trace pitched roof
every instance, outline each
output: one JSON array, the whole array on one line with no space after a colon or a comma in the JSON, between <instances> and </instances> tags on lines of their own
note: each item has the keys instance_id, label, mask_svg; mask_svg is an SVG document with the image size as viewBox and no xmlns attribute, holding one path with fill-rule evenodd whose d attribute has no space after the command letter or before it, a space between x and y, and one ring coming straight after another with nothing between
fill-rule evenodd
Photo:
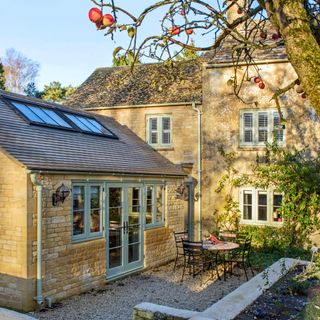
<instances>
[{"instance_id":1,"label":"pitched roof","mask_svg":"<svg viewBox=\"0 0 320 320\"><path fill-rule=\"evenodd\" d=\"M235 47L239 46L240 42L235 39L232 35L228 35L221 44L216 50L212 50L207 52L203 55L203 59L210 64L229 63L233 61L232 57L233 57ZM275 48L268 48L261 50L256 49L252 53L252 57L254 60L261 61L270 60L287 59L286 51L284 46L280 46ZM269 46L275 43L275 40L272 39L272 35L277 32L271 24L270 22L266 22L266 23L262 29L266 36L266 39L261 39L256 33L252 32L250 39L253 42ZM240 56L235 58L239 61L245 61L244 51L242 51ZM241 26L236 30L240 33L244 35L245 33L245 29L241 29ZM250 25L248 28L251 29Z\"/></svg>"},{"instance_id":2,"label":"pitched roof","mask_svg":"<svg viewBox=\"0 0 320 320\"><path fill-rule=\"evenodd\" d=\"M84 82L68 100L66 104L70 106L77 107L98 108L125 105L138 105L164 103L179 103L197 101L202 101L202 77L201 62L197 60L188 60L190 61L175 62L173 66L161 63L136 65L131 74L131 67L100 68L94 71L92 75Z\"/></svg>"},{"instance_id":3,"label":"pitched roof","mask_svg":"<svg viewBox=\"0 0 320 320\"><path fill-rule=\"evenodd\" d=\"M78 115L93 117L116 135L119 139L112 139L105 136L99 136L75 131L59 129L51 127L32 124L28 123L8 101L8 98L26 103L39 105L47 109L75 113L74 109L15 94L5 92L0 89L0 148L17 160L28 169L33 170L65 171L80 172L115 173L178 176L184 175L175 165L150 147L126 127L121 125L112 118L103 116L94 115L93 113L77 112Z\"/></svg>"}]
</instances>

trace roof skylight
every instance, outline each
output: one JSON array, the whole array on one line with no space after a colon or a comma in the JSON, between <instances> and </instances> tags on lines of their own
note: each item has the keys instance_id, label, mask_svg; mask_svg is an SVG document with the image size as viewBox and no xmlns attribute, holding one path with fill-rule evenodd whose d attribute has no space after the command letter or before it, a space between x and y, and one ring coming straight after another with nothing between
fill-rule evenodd
<instances>
[{"instance_id":1,"label":"roof skylight","mask_svg":"<svg viewBox=\"0 0 320 320\"><path fill-rule=\"evenodd\" d=\"M64 114L64 115L83 131L101 134L111 135L112 133L104 127L94 119L86 117L73 114L65 113Z\"/></svg>"},{"instance_id":2,"label":"roof skylight","mask_svg":"<svg viewBox=\"0 0 320 320\"><path fill-rule=\"evenodd\" d=\"M38 124L44 126L54 127L81 132L106 136L113 138L117 138L114 134L95 119L81 114L65 112L63 109L63 107L54 109L47 107L26 102L13 100L10 99L10 103L20 112L25 119L34 124Z\"/></svg>"},{"instance_id":3,"label":"roof skylight","mask_svg":"<svg viewBox=\"0 0 320 320\"><path fill-rule=\"evenodd\" d=\"M65 121L54 111L36 106L26 104L12 101L12 104L29 120L33 122L36 122L44 124L68 128L72 128L72 126Z\"/></svg>"}]
</instances>

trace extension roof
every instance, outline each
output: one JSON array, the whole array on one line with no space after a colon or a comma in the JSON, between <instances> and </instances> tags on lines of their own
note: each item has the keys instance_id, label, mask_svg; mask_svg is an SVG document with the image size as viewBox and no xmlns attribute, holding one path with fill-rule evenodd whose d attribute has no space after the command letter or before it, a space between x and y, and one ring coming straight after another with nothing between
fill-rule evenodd
<instances>
[{"instance_id":1,"label":"extension roof","mask_svg":"<svg viewBox=\"0 0 320 320\"><path fill-rule=\"evenodd\" d=\"M182 172L176 168L174 164L161 155L144 142L126 127L121 125L112 118L108 117L95 115L91 113L79 112L63 106L32 98L10 93L0 90L0 149L10 156L14 158L26 168L32 170L55 171L106 173L141 175L184 176ZM66 112L94 118L118 137L114 138L86 133L30 123L9 103L13 100L27 104L41 106L47 110L55 110L59 112Z\"/></svg>"},{"instance_id":2,"label":"extension roof","mask_svg":"<svg viewBox=\"0 0 320 320\"><path fill-rule=\"evenodd\" d=\"M74 107L95 108L119 106L130 105L142 105L172 103L189 103L193 101L202 101L202 64L200 60L188 60L190 61L175 62L173 66L161 63L136 65L131 73L131 68L126 66L122 67L102 68L96 69L93 73L76 91L68 100L66 104Z\"/></svg>"}]
</instances>

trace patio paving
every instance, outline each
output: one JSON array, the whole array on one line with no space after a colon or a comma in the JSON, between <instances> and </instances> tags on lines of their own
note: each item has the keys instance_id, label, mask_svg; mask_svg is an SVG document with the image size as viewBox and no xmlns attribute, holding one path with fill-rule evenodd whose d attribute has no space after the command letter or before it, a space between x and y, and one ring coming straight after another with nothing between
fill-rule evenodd
<instances>
[{"instance_id":1,"label":"patio paving","mask_svg":"<svg viewBox=\"0 0 320 320\"><path fill-rule=\"evenodd\" d=\"M149 270L124 278L106 284L104 290L88 292L65 300L55 308L29 314L38 319L73 320L82 320L86 319L103 320L121 320L132 319L132 315L133 307L142 302L149 302L177 308L186 309L196 311L203 311L246 281L243 270L235 270L235 273L242 276L229 276L226 281L214 279L210 279L212 272L206 272L203 278L203 285L200 287L200 276L194 277L187 275L182 283L180 282L183 269L179 268L173 273L173 263Z\"/></svg>"}]
</instances>

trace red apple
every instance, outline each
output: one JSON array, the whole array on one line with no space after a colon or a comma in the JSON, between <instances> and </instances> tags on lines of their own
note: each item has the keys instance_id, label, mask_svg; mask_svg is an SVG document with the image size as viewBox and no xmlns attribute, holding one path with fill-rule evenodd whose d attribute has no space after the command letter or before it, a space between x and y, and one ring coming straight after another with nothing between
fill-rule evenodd
<instances>
[{"instance_id":1,"label":"red apple","mask_svg":"<svg viewBox=\"0 0 320 320\"><path fill-rule=\"evenodd\" d=\"M253 83L260 83L261 82L261 78L259 77L254 77L253 81L255 82Z\"/></svg>"},{"instance_id":2,"label":"red apple","mask_svg":"<svg viewBox=\"0 0 320 320\"><path fill-rule=\"evenodd\" d=\"M301 95L302 100L303 99L306 99L307 96L305 92L304 91Z\"/></svg>"},{"instance_id":3,"label":"red apple","mask_svg":"<svg viewBox=\"0 0 320 320\"><path fill-rule=\"evenodd\" d=\"M180 12L180 15L183 16L185 15L185 10L183 8Z\"/></svg>"},{"instance_id":4,"label":"red apple","mask_svg":"<svg viewBox=\"0 0 320 320\"><path fill-rule=\"evenodd\" d=\"M260 89L264 89L265 88L265 84L262 82L261 81L258 85Z\"/></svg>"},{"instance_id":5,"label":"red apple","mask_svg":"<svg viewBox=\"0 0 320 320\"><path fill-rule=\"evenodd\" d=\"M274 40L278 40L280 38L280 34L279 33L276 33L272 34L272 39Z\"/></svg>"},{"instance_id":6,"label":"red apple","mask_svg":"<svg viewBox=\"0 0 320 320\"><path fill-rule=\"evenodd\" d=\"M102 20L99 21L95 23L95 24L98 30L102 30L106 28L107 27L102 24Z\"/></svg>"},{"instance_id":7,"label":"red apple","mask_svg":"<svg viewBox=\"0 0 320 320\"><path fill-rule=\"evenodd\" d=\"M181 27L175 26L171 27L173 28L169 28L169 33L172 35L179 35L181 31L180 28Z\"/></svg>"},{"instance_id":8,"label":"red apple","mask_svg":"<svg viewBox=\"0 0 320 320\"><path fill-rule=\"evenodd\" d=\"M100 9L96 8L91 8L89 11L88 15L91 22L96 23L102 19L102 13Z\"/></svg>"},{"instance_id":9,"label":"red apple","mask_svg":"<svg viewBox=\"0 0 320 320\"><path fill-rule=\"evenodd\" d=\"M110 14L105 14L102 18L102 22L104 26L109 27L113 25L115 21L114 17Z\"/></svg>"},{"instance_id":10,"label":"red apple","mask_svg":"<svg viewBox=\"0 0 320 320\"><path fill-rule=\"evenodd\" d=\"M193 33L193 29L189 28L190 29L186 29L186 34L191 35Z\"/></svg>"},{"instance_id":11,"label":"red apple","mask_svg":"<svg viewBox=\"0 0 320 320\"><path fill-rule=\"evenodd\" d=\"M240 8L238 8L237 12L238 14L242 14L243 12L244 11Z\"/></svg>"},{"instance_id":12,"label":"red apple","mask_svg":"<svg viewBox=\"0 0 320 320\"><path fill-rule=\"evenodd\" d=\"M267 33L263 31L261 31L260 36L262 39L266 39L267 37Z\"/></svg>"}]
</instances>

